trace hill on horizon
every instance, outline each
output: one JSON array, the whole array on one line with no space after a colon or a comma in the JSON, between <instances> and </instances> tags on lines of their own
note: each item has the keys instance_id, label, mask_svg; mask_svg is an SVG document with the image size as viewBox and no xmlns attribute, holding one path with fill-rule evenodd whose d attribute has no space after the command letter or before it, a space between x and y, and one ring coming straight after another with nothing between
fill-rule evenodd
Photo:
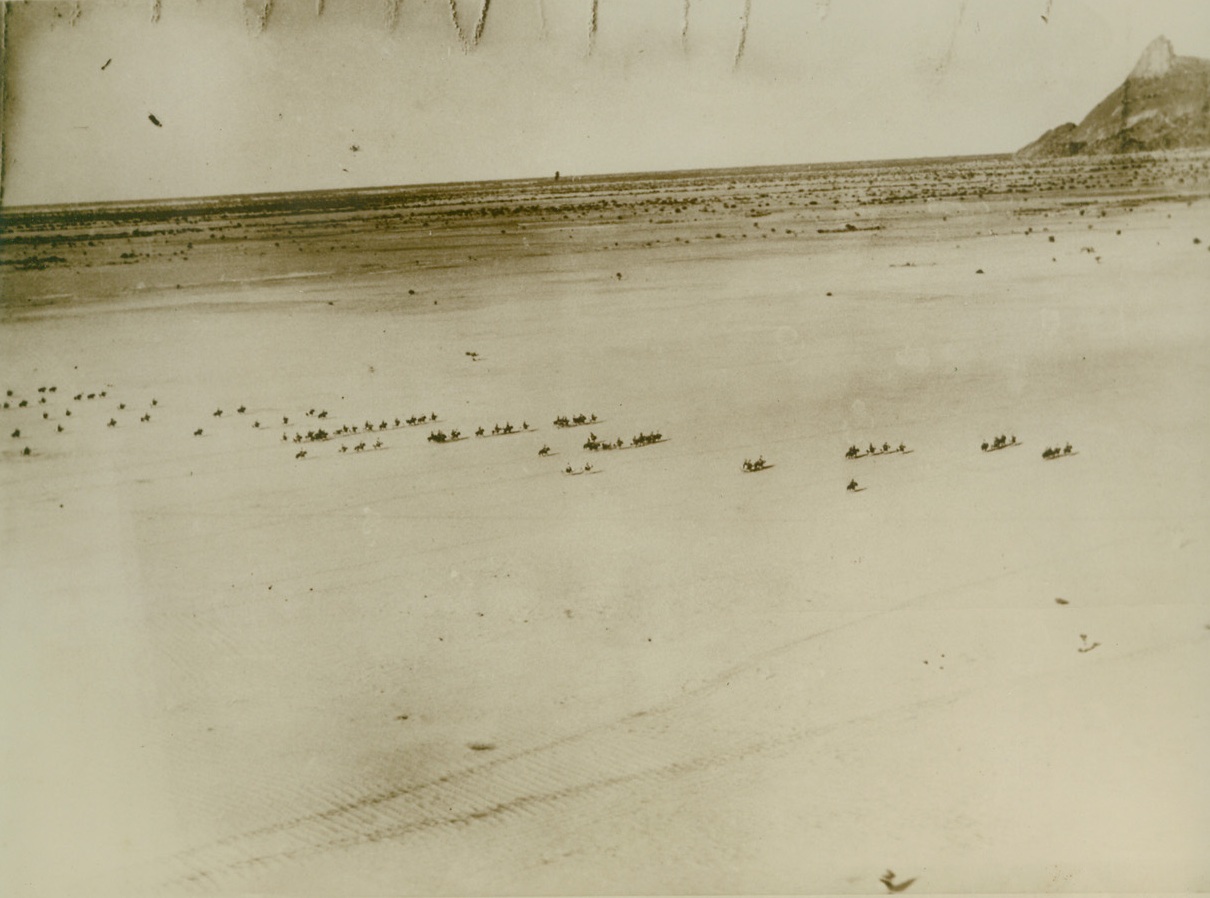
<instances>
[{"instance_id":1,"label":"hill on horizon","mask_svg":"<svg viewBox=\"0 0 1210 898\"><path fill-rule=\"evenodd\" d=\"M1150 43L1125 81L1089 112L1080 124L1069 122L1052 129L1017 152L1019 158L1044 158L1204 147L1210 146L1210 60L1189 56L1177 56L1170 41L1161 35Z\"/></svg>"}]
</instances>

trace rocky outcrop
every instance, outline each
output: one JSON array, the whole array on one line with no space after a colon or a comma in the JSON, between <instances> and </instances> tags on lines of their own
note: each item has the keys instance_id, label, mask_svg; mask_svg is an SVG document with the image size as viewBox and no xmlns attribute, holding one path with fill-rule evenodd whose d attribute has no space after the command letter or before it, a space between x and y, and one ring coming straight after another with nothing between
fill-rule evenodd
<instances>
[{"instance_id":1,"label":"rocky outcrop","mask_svg":"<svg viewBox=\"0 0 1210 898\"><path fill-rule=\"evenodd\" d=\"M1019 158L1041 158L1087 154L1091 155L1210 146L1210 60L1176 55L1170 42L1161 36L1149 45L1124 83L1098 104L1079 124L1067 123L1049 131L1016 153Z\"/></svg>"}]
</instances>

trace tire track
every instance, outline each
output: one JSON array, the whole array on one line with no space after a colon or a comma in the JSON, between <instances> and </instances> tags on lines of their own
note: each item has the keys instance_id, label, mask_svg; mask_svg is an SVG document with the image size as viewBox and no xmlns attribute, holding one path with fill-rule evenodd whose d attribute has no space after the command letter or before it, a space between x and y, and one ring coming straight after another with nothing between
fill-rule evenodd
<instances>
[{"instance_id":1,"label":"tire track","mask_svg":"<svg viewBox=\"0 0 1210 898\"><path fill-rule=\"evenodd\" d=\"M420 838L471 825L516 825L522 819L544 828L545 814L568 802L629 785L647 794L686 776L733 764L840 730L868 724L886 726L889 708L879 707L865 713L813 726L793 726L768 738L757 738L745 728L728 731L719 745L685 753L682 741L665 739L659 731L668 723L659 712L647 712L644 725L606 735L612 745L600 746L580 734L544 750L565 752L578 759L579 778L562 785L543 767L543 758L528 752L500 763L519 763L520 771L505 771L505 776L489 776L489 764L465 772L451 788L443 788L442 779L421 787L409 806L382 809L368 827L344 824L326 828L328 838L317 838L318 833L292 831L290 841L257 839L257 853L191 871L178 881L182 884L213 884L226 886L260 870L270 870L321 853L345 850L378 842ZM925 707L949 704L961 698L961 692L894 707L890 717L907 717ZM680 724L700 730L701 721L684 707ZM762 688L763 678L731 702L743 707L752 688Z\"/></svg>"},{"instance_id":2,"label":"tire track","mask_svg":"<svg viewBox=\"0 0 1210 898\"><path fill-rule=\"evenodd\" d=\"M841 721L824 727L792 728L764 741L752 735L750 727L709 726L708 720L720 718L742 720L758 694L767 703L769 688L763 669L769 659L799 650L818 639L885 615L880 611L806 636L723 671L711 680L668 701L603 724L415 785L377 791L323 810L236 836L178 859L191 869L182 881L193 881L199 873L207 880L239 874L267 864L278 865L314 854L513 815L530 815L572 798L630 783L649 781L654 785L706 767L729 763L758 751L823 732L850 721ZM685 741L669 736L684 731L708 731L711 748L685 756ZM779 685L791 692L781 703L797 698L798 685L784 678ZM700 707L727 689L723 709Z\"/></svg>"},{"instance_id":3,"label":"tire track","mask_svg":"<svg viewBox=\"0 0 1210 898\"><path fill-rule=\"evenodd\" d=\"M910 717L925 708L951 703L989 685L969 683L914 701L908 686L890 680L861 704L830 702L844 710L832 720L811 720L813 709L800 677L777 675L779 662L792 662L796 671L805 670L803 652L822 641L849 636L858 627L867 639L870 625L889 628L884 645L896 641L894 615L944 594L959 592L1021 573L1015 569L913 596L891 608L860 615L749 656L694 687L664 701L599 724L417 783L351 794L347 789L329 792L329 807L238 834L176 856L172 861L180 873L170 880L178 885L233 884L260 870L271 870L318 855L387 840L412 839L458 827L532 819L535 826L550 819L545 815L568 801L625 786L644 785L647 792L686 775L737 762L845 728L873 723L884 728L888 717ZM1066 656L1043 670L998 679L993 685L1048 677L1073 662ZM753 722L751 708L778 709Z\"/></svg>"},{"instance_id":4,"label":"tire track","mask_svg":"<svg viewBox=\"0 0 1210 898\"><path fill-rule=\"evenodd\" d=\"M264 864L278 864L320 852L498 817L505 813L529 813L572 796L643 778L652 767L679 769L680 742L669 743L663 735L679 718L696 726L696 706L760 666L760 660L734 666L701 685L663 703L628 715L419 783L363 793L351 800L339 801L322 810L242 833L178 856L174 861L187 870L176 882L217 881ZM787 653L837 630L846 629L877 615L868 615L801 638L766 655ZM609 739L610 745L602 750L597 741Z\"/></svg>"}]
</instances>

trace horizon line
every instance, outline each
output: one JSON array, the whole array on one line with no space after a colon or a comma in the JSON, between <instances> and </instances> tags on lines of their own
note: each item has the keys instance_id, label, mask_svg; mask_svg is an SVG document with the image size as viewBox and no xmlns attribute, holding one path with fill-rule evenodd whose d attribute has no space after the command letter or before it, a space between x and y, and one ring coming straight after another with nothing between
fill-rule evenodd
<instances>
[{"instance_id":1,"label":"horizon line","mask_svg":"<svg viewBox=\"0 0 1210 898\"><path fill-rule=\"evenodd\" d=\"M894 157L788 163L779 163L675 169L643 169L577 174L534 175L477 180L471 179L447 181L411 182L353 187L309 188L237 193L204 194L50 203L35 203L10 205L0 202L0 215L11 213L23 214L66 209L95 209L182 204L197 205L239 198L263 198L335 194L375 193L424 188L449 188L475 185L516 184L531 182L565 182L604 180L621 177L643 177L674 176L695 173L735 172L851 165L855 166L908 164L935 161L968 161L1012 158L1015 151L1006 152L906 157Z\"/></svg>"}]
</instances>

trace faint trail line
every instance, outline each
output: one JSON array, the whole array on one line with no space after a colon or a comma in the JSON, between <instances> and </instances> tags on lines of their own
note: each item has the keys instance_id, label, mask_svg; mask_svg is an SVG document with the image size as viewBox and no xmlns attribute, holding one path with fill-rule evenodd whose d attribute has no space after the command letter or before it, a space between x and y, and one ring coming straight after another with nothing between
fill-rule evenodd
<instances>
[{"instance_id":1,"label":"faint trail line","mask_svg":"<svg viewBox=\"0 0 1210 898\"><path fill-rule=\"evenodd\" d=\"M161 0L151 0L150 19L152 24L158 23L161 13Z\"/></svg>"},{"instance_id":2,"label":"faint trail line","mask_svg":"<svg viewBox=\"0 0 1210 898\"><path fill-rule=\"evenodd\" d=\"M598 26L598 0L591 0L588 33L588 54L591 55L595 48L596 37Z\"/></svg>"},{"instance_id":3,"label":"faint trail line","mask_svg":"<svg viewBox=\"0 0 1210 898\"><path fill-rule=\"evenodd\" d=\"M466 825L509 814L545 808L575 797L635 781L661 782L692 771L729 763L774 745L792 741L784 737L764 743L748 743L726 750L684 760L671 760L635 770L616 770L634 758L651 757L670 747L664 742L652 742L651 726L639 726L637 732L614 734L624 745L610 747L607 767L615 769L606 776L556 787L551 781L584 766L570 759L551 777L549 753L565 748L598 756L600 748L583 745L582 735L541 747L539 757L530 752L511 756L492 766L519 767L497 772L485 766L468 770L395 794L376 795L354 804L293 821L286 828L265 830L204 850L210 858L183 857L178 860L192 871L182 878L187 882L199 876L210 878L320 853L448 827ZM845 724L840 722L797 734L799 739ZM259 842L254 855L247 856L248 842ZM397 799L409 798L404 806L393 806ZM231 859L229 848L242 855Z\"/></svg>"},{"instance_id":4,"label":"faint trail line","mask_svg":"<svg viewBox=\"0 0 1210 898\"><path fill-rule=\"evenodd\" d=\"M544 0L536 0L537 11L539 22L539 35L540 39L545 39L548 35L547 20Z\"/></svg>"},{"instance_id":5,"label":"faint trail line","mask_svg":"<svg viewBox=\"0 0 1210 898\"><path fill-rule=\"evenodd\" d=\"M958 11L947 48L943 57L936 68L937 72L939 73L948 68L952 61L960 29L961 29L967 10L967 0L961 0Z\"/></svg>"},{"instance_id":6,"label":"faint trail line","mask_svg":"<svg viewBox=\"0 0 1210 898\"><path fill-rule=\"evenodd\" d=\"M863 614L751 655L673 697L606 722L416 784L378 790L324 809L238 834L176 856L175 860L208 877L316 853L452 825L464 825L512 811L551 804L580 794L646 778L662 781L687 772L727 763L843 726L883 717L885 709L806 729L796 729L767 739L728 745L703 757L658 759L661 754L676 753L680 742L660 739L670 716L683 715L704 700L734 687L770 689L762 677L759 683L748 682L771 661L793 653L818 640L903 611L934 597L1011 577L1046 562L1039 562L914 595L897 605ZM608 754L615 768L617 755L627 752L639 761L657 759L655 764L637 771L613 771L610 775L556 788L517 790L515 782L550 783L551 752L583 750L599 763L603 750L592 740L611 737L623 741ZM975 688L970 688L916 703L913 708L952 701ZM500 782L485 775L519 764L521 770ZM577 771L584 766L573 757L566 762L566 770ZM408 800L404 807L390 807L403 798ZM425 810L428 806L443 809L441 814ZM493 794L500 791L510 793L506 798ZM366 832L366 823L377 826Z\"/></svg>"},{"instance_id":7,"label":"faint trail line","mask_svg":"<svg viewBox=\"0 0 1210 898\"><path fill-rule=\"evenodd\" d=\"M546 808L561 802L629 783L643 781L664 782L692 773L736 762L756 754L822 735L839 728L885 719L885 712L880 711L862 717L804 730L772 740L743 745L718 753L704 755L554 789L521 794L511 798L477 804L455 813L424 816L416 820L385 825L369 832L337 836L321 844L287 848L231 863L219 872L236 872L295 859L313 852L338 850L442 828L467 825L529 810ZM184 878L186 882L199 878L215 881L216 873L200 871ZM938 699L919 704L937 703Z\"/></svg>"},{"instance_id":8,"label":"faint trail line","mask_svg":"<svg viewBox=\"0 0 1210 898\"><path fill-rule=\"evenodd\" d=\"M690 16L691 0L683 0L682 5L681 31L680 35L682 50L688 52L688 35L690 20Z\"/></svg>"},{"instance_id":9,"label":"faint trail line","mask_svg":"<svg viewBox=\"0 0 1210 898\"><path fill-rule=\"evenodd\" d=\"M477 766L463 769L411 787L372 794L323 811L232 837L174 858L190 870L172 881L180 883L219 883L224 876L273 867L311 855L511 817L526 818L570 800L631 783L648 783L648 791L686 776L741 762L844 729L915 719L921 709L945 707L984 690L1054 678L1054 667L996 681L963 686L910 703L888 698L889 703L814 725L789 716L782 731L755 738L746 727L715 729L719 744L713 749L684 751L685 740L665 737L668 727L700 727L701 716L693 700L731 686L730 707L713 710L716 717L746 703L748 692L781 688L792 691L798 687L791 678L768 679L751 666L658 706ZM1187 639L1098 658L1096 664L1123 664L1158 651L1207 643L1201 633ZM822 636L880 615L871 615L814 635ZM405 796L410 802L403 807L389 806ZM250 856L246 849L252 841L261 842ZM581 782L566 782L579 774L586 774ZM588 738L601 734L601 741Z\"/></svg>"},{"instance_id":10,"label":"faint trail line","mask_svg":"<svg viewBox=\"0 0 1210 898\"><path fill-rule=\"evenodd\" d=\"M743 7L740 19L740 31L733 61L733 71L737 69L742 59L745 50L751 10L751 0L743 0Z\"/></svg>"}]
</instances>

